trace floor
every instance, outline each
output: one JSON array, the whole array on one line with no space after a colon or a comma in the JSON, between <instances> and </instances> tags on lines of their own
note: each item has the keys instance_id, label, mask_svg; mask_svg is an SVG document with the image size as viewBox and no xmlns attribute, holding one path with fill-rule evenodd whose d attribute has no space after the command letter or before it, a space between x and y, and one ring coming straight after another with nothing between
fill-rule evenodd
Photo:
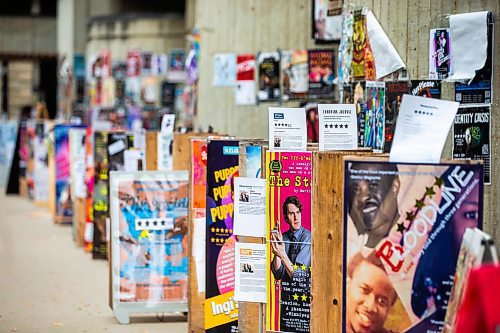
<instances>
[{"instance_id":1,"label":"floor","mask_svg":"<svg viewBox=\"0 0 500 333\"><path fill-rule=\"evenodd\" d=\"M187 332L186 316L180 315L157 314L132 316L129 325L122 325L117 322L108 304L108 262L103 260L92 260L91 256L75 245L71 235L71 227L66 225L55 225L47 208L38 206L26 199L15 196L5 196L2 189L0 198L0 332L20 332L24 333L39 332L104 332L108 333L133 332L143 333L166 332Z\"/></svg>"}]
</instances>

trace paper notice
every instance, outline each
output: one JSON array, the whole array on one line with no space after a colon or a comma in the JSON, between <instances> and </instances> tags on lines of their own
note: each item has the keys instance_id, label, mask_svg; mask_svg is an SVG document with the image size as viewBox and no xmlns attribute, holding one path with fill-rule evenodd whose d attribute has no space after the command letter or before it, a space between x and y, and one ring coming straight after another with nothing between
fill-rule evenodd
<instances>
[{"instance_id":1,"label":"paper notice","mask_svg":"<svg viewBox=\"0 0 500 333\"><path fill-rule=\"evenodd\" d=\"M235 243L235 284L234 297L236 301L266 303L266 244L244 243Z\"/></svg>"},{"instance_id":2,"label":"paper notice","mask_svg":"<svg viewBox=\"0 0 500 333\"><path fill-rule=\"evenodd\" d=\"M145 154L143 150L125 150L124 153L124 171L129 172L135 172L143 170L145 167Z\"/></svg>"},{"instance_id":3,"label":"paper notice","mask_svg":"<svg viewBox=\"0 0 500 333\"><path fill-rule=\"evenodd\" d=\"M199 293L205 292L205 246L206 220L204 216L200 218L194 218L193 221L194 228L193 233L193 242L192 255L194 256L195 262L197 280L198 290Z\"/></svg>"},{"instance_id":4,"label":"paper notice","mask_svg":"<svg viewBox=\"0 0 500 333\"><path fill-rule=\"evenodd\" d=\"M332 150L346 150L357 149L357 127L356 108L354 104L318 104L319 122L319 151Z\"/></svg>"},{"instance_id":5,"label":"paper notice","mask_svg":"<svg viewBox=\"0 0 500 333\"><path fill-rule=\"evenodd\" d=\"M404 94L401 104L393 142L390 154L390 162L397 162L439 163L442 151L449 131L458 109L459 103L455 102L417 96L413 96Z\"/></svg>"},{"instance_id":6,"label":"paper notice","mask_svg":"<svg viewBox=\"0 0 500 333\"><path fill-rule=\"evenodd\" d=\"M289 151L306 151L307 143L306 121L304 108L287 108L269 107L269 149L272 151L284 150Z\"/></svg>"},{"instance_id":7,"label":"paper notice","mask_svg":"<svg viewBox=\"0 0 500 333\"><path fill-rule=\"evenodd\" d=\"M234 224L233 233L236 235L260 237L266 237L266 180L258 178L250 178L236 177L234 183L235 187L234 202Z\"/></svg>"},{"instance_id":8,"label":"paper notice","mask_svg":"<svg viewBox=\"0 0 500 333\"><path fill-rule=\"evenodd\" d=\"M166 114L164 115L163 115L161 123L161 130L160 132L165 135L169 135L173 134L174 130L175 122L175 114Z\"/></svg>"}]
</instances>

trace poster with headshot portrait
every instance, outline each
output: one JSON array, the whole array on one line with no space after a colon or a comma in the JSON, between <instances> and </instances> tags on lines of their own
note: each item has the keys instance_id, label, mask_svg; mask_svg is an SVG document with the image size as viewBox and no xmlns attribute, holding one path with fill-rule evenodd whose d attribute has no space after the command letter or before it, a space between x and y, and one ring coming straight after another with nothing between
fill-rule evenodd
<instances>
[{"instance_id":1,"label":"poster with headshot portrait","mask_svg":"<svg viewBox=\"0 0 500 333\"><path fill-rule=\"evenodd\" d=\"M483 167L479 164L398 164L386 162L360 161L346 161L344 216L344 295L343 332L393 332L428 333L441 331L453 282L453 277L462 238L465 228L482 227L483 186L482 181Z\"/></svg>"},{"instance_id":2,"label":"poster with headshot portrait","mask_svg":"<svg viewBox=\"0 0 500 333\"><path fill-rule=\"evenodd\" d=\"M308 50L309 85L309 98L333 98L333 82L335 78L334 67L335 69L335 55L334 50L328 49L323 50Z\"/></svg>"},{"instance_id":3,"label":"poster with headshot portrait","mask_svg":"<svg viewBox=\"0 0 500 333\"><path fill-rule=\"evenodd\" d=\"M268 259L267 284L266 329L270 331L291 332L310 332L310 286L311 264L311 190L312 168L312 156L310 152L266 152L267 203L267 245Z\"/></svg>"}]
</instances>

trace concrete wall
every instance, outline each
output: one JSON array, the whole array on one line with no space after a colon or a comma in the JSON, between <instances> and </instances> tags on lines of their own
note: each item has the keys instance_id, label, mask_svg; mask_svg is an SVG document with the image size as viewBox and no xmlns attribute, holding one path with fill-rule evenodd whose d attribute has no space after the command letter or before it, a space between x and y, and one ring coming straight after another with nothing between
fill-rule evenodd
<instances>
[{"instance_id":1,"label":"concrete wall","mask_svg":"<svg viewBox=\"0 0 500 333\"><path fill-rule=\"evenodd\" d=\"M312 0L252 0L244 1L222 0L187 0L187 13L194 13L194 24L200 28L201 38L201 50L198 113L196 127L212 125L217 131L239 136L268 137L267 107L277 104L268 104L257 106L235 106L234 101L234 91L230 88L212 88L211 83L213 75L213 57L215 53L229 52L242 53L288 49L311 48L315 47L311 38L311 22ZM423 1L405 0L351 0L357 6L367 6L371 8L406 63L412 79L425 79L428 72L428 49L429 29L450 26L445 15L450 14L489 10L494 13L495 29L495 36L500 36L500 3L496 0L427 0ZM485 230L494 235L496 242L500 244L499 206L500 202L497 178L500 174L499 148L500 118L500 97L496 87L493 101L492 120L492 162L493 186L486 186L485 195ZM500 86L500 47L496 44L494 59L494 87ZM453 86L446 83L443 88L443 99L453 99ZM449 139L443 158L451 158L451 147Z\"/></svg>"},{"instance_id":2,"label":"concrete wall","mask_svg":"<svg viewBox=\"0 0 500 333\"><path fill-rule=\"evenodd\" d=\"M57 30L56 26L57 22L55 18L7 17L0 17L0 54L8 54L53 55L57 53L56 36Z\"/></svg>"},{"instance_id":3,"label":"concrete wall","mask_svg":"<svg viewBox=\"0 0 500 333\"><path fill-rule=\"evenodd\" d=\"M33 93L33 85L35 78L34 73L38 68L38 64L31 61L10 61L8 64L9 77L8 94L9 105L8 106L9 118L13 119L17 119L21 107L28 105L33 105L35 97Z\"/></svg>"}]
</instances>

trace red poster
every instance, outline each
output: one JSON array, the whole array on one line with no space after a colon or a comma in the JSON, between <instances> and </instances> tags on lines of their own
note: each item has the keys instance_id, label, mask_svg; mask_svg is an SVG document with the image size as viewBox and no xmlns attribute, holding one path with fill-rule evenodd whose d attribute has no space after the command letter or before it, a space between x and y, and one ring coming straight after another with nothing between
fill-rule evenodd
<instances>
[{"instance_id":1,"label":"red poster","mask_svg":"<svg viewBox=\"0 0 500 333\"><path fill-rule=\"evenodd\" d=\"M141 52L138 50L129 50L127 53L127 71L126 73L128 77L140 76L141 72Z\"/></svg>"}]
</instances>

